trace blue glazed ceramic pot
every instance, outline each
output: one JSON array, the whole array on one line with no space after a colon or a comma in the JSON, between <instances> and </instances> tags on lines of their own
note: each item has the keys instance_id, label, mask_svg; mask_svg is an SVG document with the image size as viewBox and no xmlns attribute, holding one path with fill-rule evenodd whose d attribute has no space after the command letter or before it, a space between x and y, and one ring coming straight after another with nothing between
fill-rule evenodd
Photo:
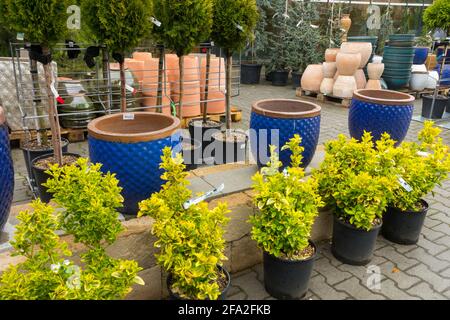
<instances>
[{"instance_id":1,"label":"blue glazed ceramic pot","mask_svg":"<svg viewBox=\"0 0 450 320\"><path fill-rule=\"evenodd\" d=\"M302 145L305 149L303 156L303 167L307 167L310 163L315 153L319 138L321 117L321 107L312 103L298 100L280 99L264 100L256 102L252 107L250 123L250 138L252 154L260 167L266 165L269 160L269 145L275 145L279 154L284 167L289 166L291 152L287 150L280 152L281 147L296 134L300 135L302 139Z\"/></svg>"},{"instance_id":2,"label":"blue glazed ceramic pot","mask_svg":"<svg viewBox=\"0 0 450 320\"><path fill-rule=\"evenodd\" d=\"M181 152L180 122L177 118L157 113L137 112L126 115L132 115L133 120L124 120L124 114L114 114L95 119L88 125L90 158L93 163L101 163L103 172L110 172L115 173L120 185L123 189L124 205L122 212L126 214L135 215L138 211L138 203L143 200L149 198L151 194L159 191L163 183L160 177L163 172L159 167L161 160L162 150L166 147L172 147L175 152Z\"/></svg>"},{"instance_id":3,"label":"blue glazed ceramic pot","mask_svg":"<svg viewBox=\"0 0 450 320\"><path fill-rule=\"evenodd\" d=\"M359 140L363 135L364 131L371 132L373 137L374 141L379 140L384 132L388 132L393 140L397 141L397 146L404 140L410 125L412 118L415 98L413 96L399 92L387 90L378 90L362 89L354 92L349 112L349 129L351 137L355 138Z\"/></svg>"},{"instance_id":4,"label":"blue glazed ceramic pot","mask_svg":"<svg viewBox=\"0 0 450 320\"><path fill-rule=\"evenodd\" d=\"M429 48L425 47L415 47L414 50L414 57L413 64L419 65L424 64L428 56L429 50Z\"/></svg>"},{"instance_id":5,"label":"blue glazed ceramic pot","mask_svg":"<svg viewBox=\"0 0 450 320\"><path fill-rule=\"evenodd\" d=\"M0 231L2 230L8 219L13 198L14 186L14 173L13 164L11 156L9 140L9 134L4 113L2 108L0 106Z\"/></svg>"}]
</instances>

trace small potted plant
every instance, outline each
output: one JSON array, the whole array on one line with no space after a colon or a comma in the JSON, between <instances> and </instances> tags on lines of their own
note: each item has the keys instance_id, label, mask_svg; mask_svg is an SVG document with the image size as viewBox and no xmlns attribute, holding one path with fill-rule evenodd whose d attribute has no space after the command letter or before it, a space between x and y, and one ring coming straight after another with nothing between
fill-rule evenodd
<instances>
[{"instance_id":1,"label":"small potted plant","mask_svg":"<svg viewBox=\"0 0 450 320\"><path fill-rule=\"evenodd\" d=\"M435 186L447 179L450 171L450 149L439 136L441 129L433 126L433 122L426 121L423 129L418 136L419 143L409 142L405 142L396 149L397 154L396 165L397 173L399 178L402 183L395 189L393 199L384 215L383 221L382 234L386 239L396 243L410 245L418 242L424 221L429 208L428 204L423 198L433 190Z\"/></svg>"},{"instance_id":2,"label":"small potted plant","mask_svg":"<svg viewBox=\"0 0 450 320\"><path fill-rule=\"evenodd\" d=\"M309 281L318 249L310 239L310 235L315 218L318 214L318 209L324 205L318 193L318 185L316 180L312 178L304 180L305 175L304 170L301 166L303 147L300 146L301 140L300 135L295 135L281 150L291 150L291 165L283 172L279 172L282 165L275 150L276 146L271 146L271 159L267 166L253 177L254 184L253 188L257 192L253 200L259 211L249 219L252 225L252 237L264 251L264 281L266 290L274 297L280 299L298 299L306 296Z\"/></svg>"},{"instance_id":3,"label":"small potted plant","mask_svg":"<svg viewBox=\"0 0 450 320\"><path fill-rule=\"evenodd\" d=\"M386 133L374 146L371 134L366 132L363 136L361 142L354 139L347 139L344 135L340 135L337 140L328 142L325 147L326 151L325 159L318 170L314 172L314 176L319 182L320 193L327 205L334 210L334 218L332 242L332 253L339 260L345 263L355 265L365 265L371 261L377 237L382 225L382 216L393 196L393 190L397 187L392 160L395 155L392 151L395 143Z\"/></svg>"},{"instance_id":4,"label":"small potted plant","mask_svg":"<svg viewBox=\"0 0 450 320\"><path fill-rule=\"evenodd\" d=\"M15 255L23 256L26 260L14 266L10 266L0 277L0 300L112 300L123 299L131 290L134 284L144 285L143 280L137 275L141 269L136 261L115 259L107 255L104 247L113 243L123 228L118 218L117 208L121 206L123 201L117 179L111 174L102 175L99 164L89 165L87 159L79 159L75 165L61 167L55 164L51 170L52 179L47 180L47 186L54 195L58 210L37 200L32 203L32 211L21 211L18 216L19 223L12 244ZM81 256L81 264L74 259L70 259L71 253L66 243L58 237L58 229L74 237L74 241L87 249Z\"/></svg>"},{"instance_id":5,"label":"small potted plant","mask_svg":"<svg viewBox=\"0 0 450 320\"><path fill-rule=\"evenodd\" d=\"M182 156L179 152L173 159L171 148L164 148L161 166L165 171L161 178L166 181L161 191L152 195L150 199L141 202L139 216L148 215L156 219L151 232L159 239L154 245L161 250L156 256L158 264L168 272L167 285L172 299L185 300L222 300L226 298L226 294L230 285L230 275L222 265L222 261L226 259L225 252L224 228L229 219L225 216L228 212L226 204L219 204L215 209L209 209L207 203L203 202L189 206L186 205L192 196L192 192L187 187L188 183Z\"/></svg>"},{"instance_id":6,"label":"small potted plant","mask_svg":"<svg viewBox=\"0 0 450 320\"><path fill-rule=\"evenodd\" d=\"M214 155L216 164L231 163L245 160L247 139L246 133L231 129L231 101L232 59L233 53L241 49L252 35L258 19L258 12L256 0L214 0L214 21L211 36L212 40L225 50L226 56L226 132L215 132L212 137L215 148L215 153Z\"/></svg>"}]
</instances>

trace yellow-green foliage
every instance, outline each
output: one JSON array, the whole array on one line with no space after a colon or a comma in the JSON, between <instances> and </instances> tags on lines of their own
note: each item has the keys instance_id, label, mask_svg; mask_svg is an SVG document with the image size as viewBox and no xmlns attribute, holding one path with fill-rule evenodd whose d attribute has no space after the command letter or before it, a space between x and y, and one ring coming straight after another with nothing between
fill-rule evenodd
<instances>
[{"instance_id":1,"label":"yellow-green foliage","mask_svg":"<svg viewBox=\"0 0 450 320\"><path fill-rule=\"evenodd\" d=\"M404 142L398 149L397 162L397 167L398 173L413 189L409 192L401 187L397 188L394 193L393 206L402 210L421 210L420 200L434 189L435 185L440 185L442 181L448 178L448 174L450 171L450 151L449 146L445 145L442 139L439 135L442 130L433 126L433 122L427 121L418 136L419 143Z\"/></svg>"},{"instance_id":2,"label":"yellow-green foliage","mask_svg":"<svg viewBox=\"0 0 450 320\"><path fill-rule=\"evenodd\" d=\"M318 185L316 180L311 178L306 181L302 180L305 175L304 170L300 167L304 148L300 146L301 140L300 135L295 135L281 150L291 150L291 166L287 168L287 175L279 171L282 165L276 152L276 147L271 145L271 159L267 166L261 170L261 173L256 173L253 178L254 183L253 187L256 192L254 200L260 212L249 218L252 225L252 237L264 251L276 257L284 256L292 260L301 258L301 253L309 244L310 233L319 209L323 204L318 193Z\"/></svg>"},{"instance_id":3,"label":"yellow-green foliage","mask_svg":"<svg viewBox=\"0 0 450 320\"><path fill-rule=\"evenodd\" d=\"M225 247L224 228L229 219L225 217L228 212L227 205L221 203L215 208L210 210L205 202L192 206L186 211L182 205L191 198L192 194L188 187L187 175L181 154L177 154L173 159L171 148L164 148L161 166L165 171L161 178L166 181L159 193L153 194L150 199L141 202L139 216L148 215L155 219L152 232L158 239L154 246L160 249L160 253L156 255L158 263L168 272L172 274L174 281L172 285L173 291L183 297L202 300L207 299L216 300L220 294L217 265L221 265L222 261L226 259L224 252Z\"/></svg>"},{"instance_id":4,"label":"yellow-green foliage","mask_svg":"<svg viewBox=\"0 0 450 320\"><path fill-rule=\"evenodd\" d=\"M26 261L14 266L12 264L2 275L0 279L0 300L90 300L121 299L131 291L131 285L135 283L143 284L143 280L136 275L141 270L135 261L117 260L110 258L101 250L90 250L88 255L92 258L85 262L85 266L79 266L68 259L72 254L66 243L61 241L56 232L60 227L58 213L50 206L37 200L32 203L32 211L21 211L17 218L20 222L15 233L14 239L11 243L14 249L13 255L26 257Z\"/></svg>"},{"instance_id":5,"label":"yellow-green foliage","mask_svg":"<svg viewBox=\"0 0 450 320\"><path fill-rule=\"evenodd\" d=\"M392 201L394 189L398 187L395 171L394 160L396 155L394 146L395 142L385 133L377 143L375 149L370 133L365 132L360 143L355 139L348 139L343 135L339 135L338 139L325 144L326 156L319 170L314 171L313 175L319 182L319 191L328 205L333 208L338 216L358 228L368 230L372 228L377 218L381 219L382 215L390 201Z\"/></svg>"}]
</instances>

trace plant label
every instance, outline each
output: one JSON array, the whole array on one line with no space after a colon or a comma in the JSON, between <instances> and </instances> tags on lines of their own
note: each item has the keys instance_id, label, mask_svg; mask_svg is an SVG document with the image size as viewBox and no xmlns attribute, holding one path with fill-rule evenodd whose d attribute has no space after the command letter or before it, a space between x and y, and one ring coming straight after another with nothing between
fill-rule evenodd
<instances>
[{"instance_id":1,"label":"plant label","mask_svg":"<svg viewBox=\"0 0 450 320\"><path fill-rule=\"evenodd\" d=\"M412 192L413 190L411 186L400 176L398 176L398 180L401 186L408 192Z\"/></svg>"},{"instance_id":2,"label":"plant label","mask_svg":"<svg viewBox=\"0 0 450 320\"><path fill-rule=\"evenodd\" d=\"M20 41L23 41L24 39L24 33L20 32L21 33L17 33L16 39Z\"/></svg>"},{"instance_id":3,"label":"plant label","mask_svg":"<svg viewBox=\"0 0 450 320\"><path fill-rule=\"evenodd\" d=\"M126 121L134 120L135 119L135 115L132 113L124 113L123 116L123 120Z\"/></svg>"},{"instance_id":4,"label":"plant label","mask_svg":"<svg viewBox=\"0 0 450 320\"><path fill-rule=\"evenodd\" d=\"M152 18L151 16L150 21L158 27L160 27L162 23L160 21L153 17Z\"/></svg>"},{"instance_id":5,"label":"plant label","mask_svg":"<svg viewBox=\"0 0 450 320\"><path fill-rule=\"evenodd\" d=\"M426 157L430 156L430 153L421 151L418 151L417 154L418 155L422 157Z\"/></svg>"}]
</instances>

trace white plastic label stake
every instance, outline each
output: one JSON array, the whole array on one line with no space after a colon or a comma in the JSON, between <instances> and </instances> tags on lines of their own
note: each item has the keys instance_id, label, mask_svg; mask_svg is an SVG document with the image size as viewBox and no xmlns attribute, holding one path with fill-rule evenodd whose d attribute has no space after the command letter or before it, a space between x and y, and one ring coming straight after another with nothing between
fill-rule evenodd
<instances>
[{"instance_id":1,"label":"white plastic label stake","mask_svg":"<svg viewBox=\"0 0 450 320\"><path fill-rule=\"evenodd\" d=\"M24 39L24 33L20 32L18 33L17 34L16 39L20 41L23 41Z\"/></svg>"},{"instance_id":2,"label":"white plastic label stake","mask_svg":"<svg viewBox=\"0 0 450 320\"><path fill-rule=\"evenodd\" d=\"M412 192L413 190L411 186L400 176L398 176L398 180L401 186L408 192Z\"/></svg>"},{"instance_id":3,"label":"white plastic label stake","mask_svg":"<svg viewBox=\"0 0 450 320\"><path fill-rule=\"evenodd\" d=\"M236 23L236 28L242 32L244 31L243 27L241 25L237 24Z\"/></svg>"},{"instance_id":4,"label":"white plastic label stake","mask_svg":"<svg viewBox=\"0 0 450 320\"><path fill-rule=\"evenodd\" d=\"M224 190L225 186L224 184L221 184L219 187L213 190L208 192L202 196L190 200L184 203L183 206L184 209L187 210L192 206L200 203L205 200L214 196L218 194Z\"/></svg>"},{"instance_id":5,"label":"white plastic label stake","mask_svg":"<svg viewBox=\"0 0 450 320\"><path fill-rule=\"evenodd\" d=\"M158 27L160 27L162 23L160 21L153 17L152 18L151 16L150 21Z\"/></svg>"},{"instance_id":6,"label":"white plastic label stake","mask_svg":"<svg viewBox=\"0 0 450 320\"><path fill-rule=\"evenodd\" d=\"M430 153L421 151L418 151L417 154L418 155L422 157L426 157L430 156Z\"/></svg>"},{"instance_id":7,"label":"white plastic label stake","mask_svg":"<svg viewBox=\"0 0 450 320\"><path fill-rule=\"evenodd\" d=\"M136 119L135 118L135 115L132 113L124 113L123 116L123 120L127 121L132 120Z\"/></svg>"}]
</instances>

